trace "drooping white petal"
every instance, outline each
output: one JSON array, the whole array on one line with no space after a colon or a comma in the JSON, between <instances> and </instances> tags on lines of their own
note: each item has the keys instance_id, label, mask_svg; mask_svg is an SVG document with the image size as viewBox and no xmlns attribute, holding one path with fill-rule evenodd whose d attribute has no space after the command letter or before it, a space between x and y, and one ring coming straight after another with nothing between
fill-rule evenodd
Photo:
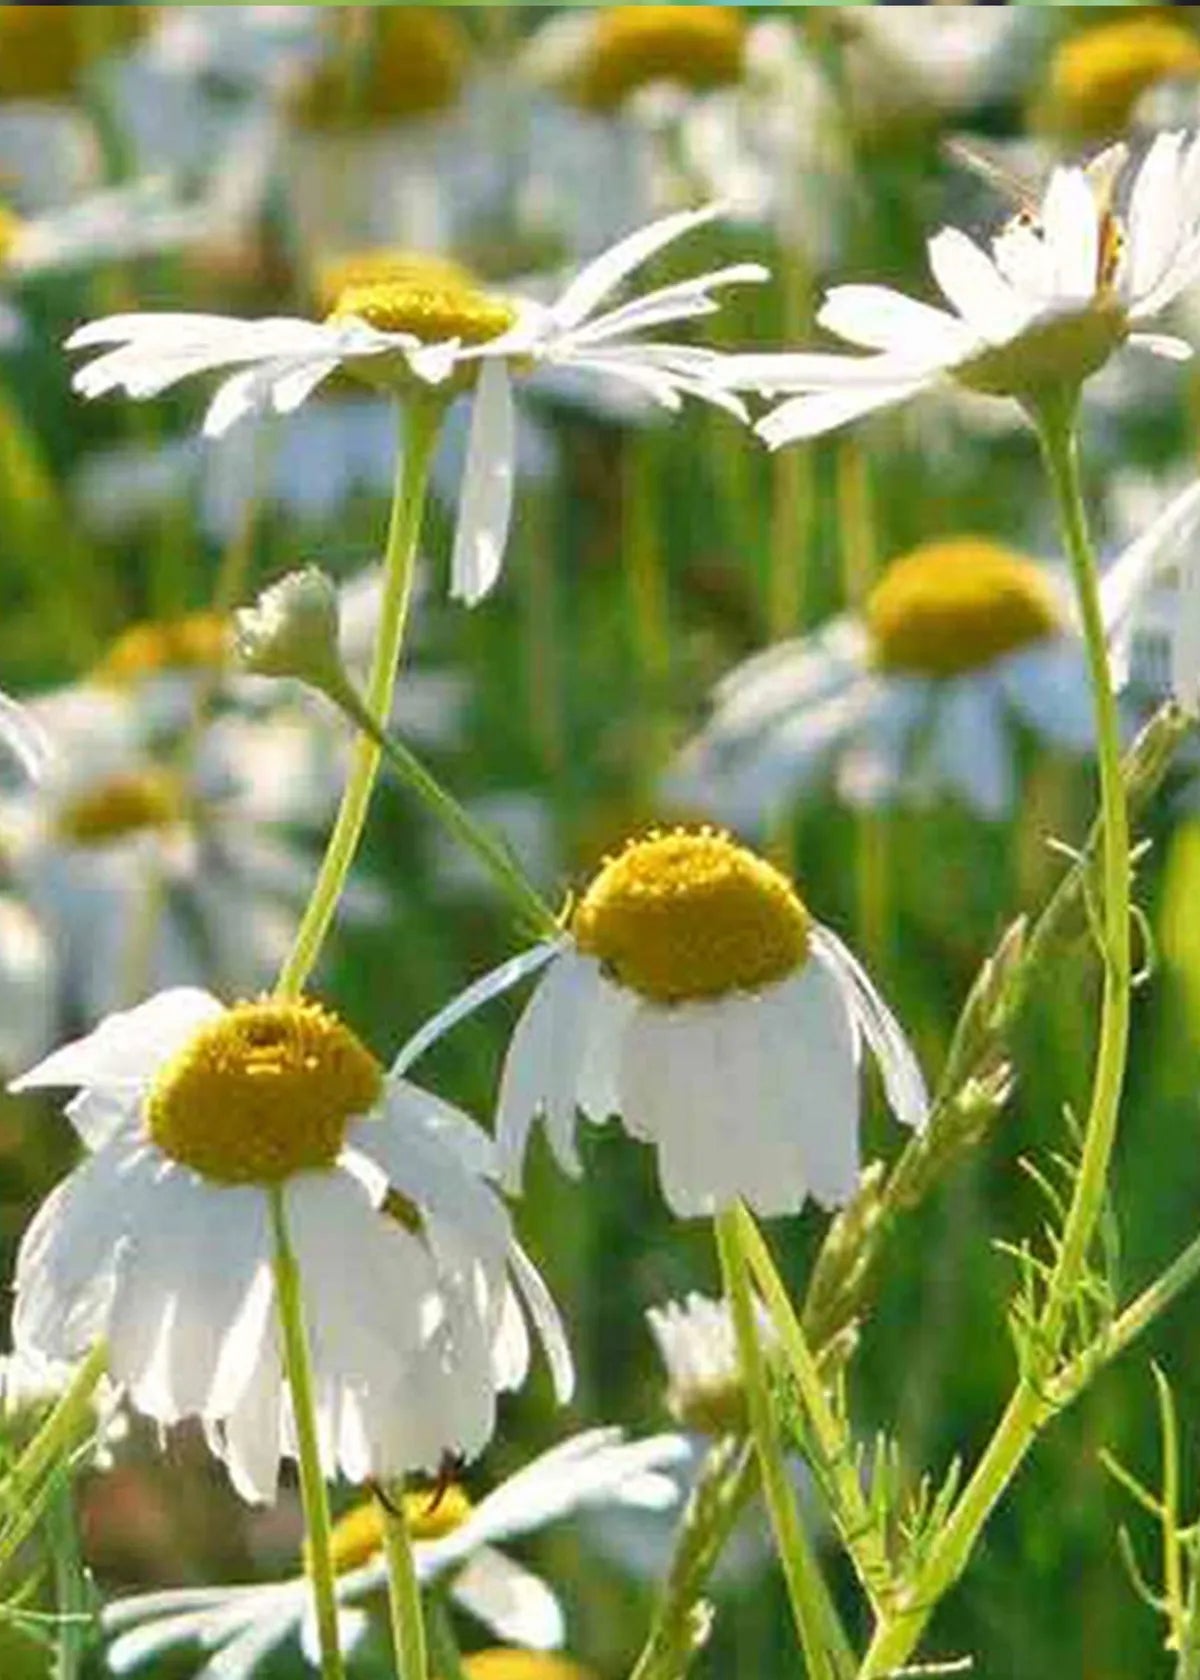
<instances>
[{"instance_id":1,"label":"drooping white petal","mask_svg":"<svg viewBox=\"0 0 1200 1680\"><path fill-rule=\"evenodd\" d=\"M542 1579L493 1548L485 1546L476 1551L456 1577L451 1590L456 1601L506 1643L534 1650L552 1650L561 1646L565 1638L565 1619L557 1598Z\"/></svg>"},{"instance_id":2,"label":"drooping white petal","mask_svg":"<svg viewBox=\"0 0 1200 1680\"><path fill-rule=\"evenodd\" d=\"M793 442L815 437L835 430L855 419L901 402L916 394L930 383L927 378L888 385L871 385L863 389L806 394L787 400L759 422L755 429L771 451Z\"/></svg>"},{"instance_id":3,"label":"drooping white petal","mask_svg":"<svg viewBox=\"0 0 1200 1680\"><path fill-rule=\"evenodd\" d=\"M1130 643L1139 604L1152 587L1160 571L1173 561L1191 539L1200 520L1200 478L1173 498L1148 528L1130 543L1120 556L1105 569L1100 582L1101 607L1115 683L1121 687L1128 679Z\"/></svg>"},{"instance_id":4,"label":"drooping white petal","mask_svg":"<svg viewBox=\"0 0 1200 1680\"><path fill-rule=\"evenodd\" d=\"M1178 247L1181 233L1178 191L1183 135L1167 133L1157 136L1142 162L1131 192L1127 221L1130 258L1129 290L1132 301L1150 295L1163 278Z\"/></svg>"},{"instance_id":5,"label":"drooping white petal","mask_svg":"<svg viewBox=\"0 0 1200 1680\"><path fill-rule=\"evenodd\" d=\"M16 1080L9 1087L16 1091L51 1086L98 1086L117 1091L137 1088L153 1077L158 1068L202 1026L222 1013L222 1005L211 994L196 987L171 988L128 1010L110 1015L91 1033L60 1048Z\"/></svg>"},{"instance_id":6,"label":"drooping white petal","mask_svg":"<svg viewBox=\"0 0 1200 1680\"><path fill-rule=\"evenodd\" d=\"M499 965L469 986L425 1024L402 1046L391 1067L391 1077L401 1076L436 1042L462 1020L542 967L563 949L564 941L553 940L541 943Z\"/></svg>"},{"instance_id":7,"label":"drooping white petal","mask_svg":"<svg viewBox=\"0 0 1200 1680\"><path fill-rule=\"evenodd\" d=\"M883 286L864 284L838 286L828 293L817 317L819 325L852 343L897 356L948 364L964 358L979 348L978 336L962 321L948 313Z\"/></svg>"},{"instance_id":8,"label":"drooping white petal","mask_svg":"<svg viewBox=\"0 0 1200 1680\"><path fill-rule=\"evenodd\" d=\"M576 1086L584 1052L591 999L601 977L598 965L568 947L561 949L534 991L516 1027L505 1058L497 1107L496 1138L501 1158L503 1182L508 1189L518 1188L526 1144L536 1114L544 1113L548 1140L561 1167L573 1177L582 1171L574 1140Z\"/></svg>"},{"instance_id":9,"label":"drooping white petal","mask_svg":"<svg viewBox=\"0 0 1200 1680\"><path fill-rule=\"evenodd\" d=\"M777 1129L796 1140L806 1189L826 1209L843 1205L856 1189L859 1167L858 1121L860 1097L855 1038L850 1012L835 980L819 961L809 960L799 973L775 987L759 1029L760 1053L769 1072Z\"/></svg>"},{"instance_id":10,"label":"drooping white petal","mask_svg":"<svg viewBox=\"0 0 1200 1680\"><path fill-rule=\"evenodd\" d=\"M986 819L998 820L1011 811L1015 795L1015 773L1012 744L1008 738L998 682L994 672L979 672L945 683L936 708L926 764L932 790L949 790L962 798L969 808Z\"/></svg>"},{"instance_id":11,"label":"drooping white petal","mask_svg":"<svg viewBox=\"0 0 1200 1680\"><path fill-rule=\"evenodd\" d=\"M555 1303L541 1275L519 1243L513 1242L509 1257L514 1280L527 1307L544 1350L550 1370L556 1400L561 1404L568 1404L574 1392L575 1378L573 1362L562 1321Z\"/></svg>"},{"instance_id":12,"label":"drooping white petal","mask_svg":"<svg viewBox=\"0 0 1200 1680\"><path fill-rule=\"evenodd\" d=\"M924 1125L929 1108L928 1091L920 1067L901 1027L855 956L828 927L814 923L810 935L813 955L826 964L842 986L843 992L879 1065L888 1102L899 1121L918 1129Z\"/></svg>"},{"instance_id":13,"label":"drooping white petal","mask_svg":"<svg viewBox=\"0 0 1200 1680\"><path fill-rule=\"evenodd\" d=\"M1095 745L1095 726L1092 694L1083 646L1075 636L1054 637L1012 653L997 664L996 676L1008 705L1042 739L1073 752L1087 752Z\"/></svg>"},{"instance_id":14,"label":"drooping white petal","mask_svg":"<svg viewBox=\"0 0 1200 1680\"><path fill-rule=\"evenodd\" d=\"M451 563L450 595L472 607L488 594L499 576L511 517L515 463L516 433L510 380L504 363L498 360L484 361L473 400L472 418Z\"/></svg>"},{"instance_id":15,"label":"drooping white petal","mask_svg":"<svg viewBox=\"0 0 1200 1680\"><path fill-rule=\"evenodd\" d=\"M41 780L53 764L54 750L49 737L35 716L26 708L0 691L0 742L17 760L25 774L33 781Z\"/></svg>"}]
</instances>

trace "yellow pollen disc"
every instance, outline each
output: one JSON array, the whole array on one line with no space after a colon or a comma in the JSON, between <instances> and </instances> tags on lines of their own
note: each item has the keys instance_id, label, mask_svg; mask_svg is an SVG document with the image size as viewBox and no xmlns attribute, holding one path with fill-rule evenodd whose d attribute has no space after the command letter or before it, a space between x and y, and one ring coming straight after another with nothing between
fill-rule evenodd
<instances>
[{"instance_id":1,"label":"yellow pollen disc","mask_svg":"<svg viewBox=\"0 0 1200 1680\"><path fill-rule=\"evenodd\" d=\"M950 677L987 666L1003 655L1056 634L1062 627L1061 613L1050 586L1034 562L982 538L962 537L925 544L893 563L870 595L864 610L875 664L880 669L933 677Z\"/></svg>"},{"instance_id":2,"label":"yellow pollen disc","mask_svg":"<svg viewBox=\"0 0 1200 1680\"><path fill-rule=\"evenodd\" d=\"M1141 96L1161 80L1200 76L1200 42L1188 28L1171 18L1155 15L1120 19L1089 28L1061 42L1051 61L1045 95L1046 119L1057 128L1080 138L1103 138L1124 131Z\"/></svg>"},{"instance_id":3,"label":"yellow pollen disc","mask_svg":"<svg viewBox=\"0 0 1200 1680\"><path fill-rule=\"evenodd\" d=\"M20 233L21 227L21 219L4 205L0 204L0 268L2 268Z\"/></svg>"},{"instance_id":4,"label":"yellow pollen disc","mask_svg":"<svg viewBox=\"0 0 1200 1680\"><path fill-rule=\"evenodd\" d=\"M439 1539L459 1528L471 1513L472 1507L469 1497L457 1483L443 1488L434 1488L405 1494L403 1501L405 1519L411 1539L423 1541ZM382 1515L378 1501L373 1498L353 1507L333 1524L331 1534L331 1553L335 1573L344 1574L368 1562L382 1551L384 1541ZM307 1546L303 1555L307 1570L309 1557Z\"/></svg>"},{"instance_id":5,"label":"yellow pollen disc","mask_svg":"<svg viewBox=\"0 0 1200 1680\"><path fill-rule=\"evenodd\" d=\"M701 91L739 80L744 68L745 20L734 7L694 5L629 5L606 8L596 18L586 57L575 78L573 91L580 105L601 112L616 110L633 92L655 82L668 80Z\"/></svg>"},{"instance_id":6,"label":"yellow pollen disc","mask_svg":"<svg viewBox=\"0 0 1200 1680\"><path fill-rule=\"evenodd\" d=\"M74 94L85 71L95 62L130 45L146 31L149 8L137 5L36 5L0 4L0 99L55 100Z\"/></svg>"},{"instance_id":7,"label":"yellow pollen disc","mask_svg":"<svg viewBox=\"0 0 1200 1680\"><path fill-rule=\"evenodd\" d=\"M166 772L150 770L116 776L66 801L57 812L54 827L59 838L78 846L100 846L145 830L166 828L182 820L186 814L186 803L182 788L177 779Z\"/></svg>"},{"instance_id":8,"label":"yellow pollen disc","mask_svg":"<svg viewBox=\"0 0 1200 1680\"><path fill-rule=\"evenodd\" d=\"M94 680L116 687L131 687L140 679L168 672L213 671L221 668L229 658L229 624L224 616L209 612L197 612L175 620L134 624L118 636L91 673Z\"/></svg>"},{"instance_id":9,"label":"yellow pollen disc","mask_svg":"<svg viewBox=\"0 0 1200 1680\"><path fill-rule=\"evenodd\" d=\"M362 1043L336 1016L314 1002L265 1000L236 1004L203 1028L160 1070L147 1100L146 1119L151 1136L166 1154L218 1183L276 1184L297 1173L330 1167L339 1153L348 1122L373 1108L383 1085L382 1068Z\"/></svg>"},{"instance_id":10,"label":"yellow pollen disc","mask_svg":"<svg viewBox=\"0 0 1200 1680\"><path fill-rule=\"evenodd\" d=\"M461 1667L468 1680L597 1680L593 1672L566 1658L551 1653L507 1648L492 1648L467 1655L462 1659Z\"/></svg>"},{"instance_id":11,"label":"yellow pollen disc","mask_svg":"<svg viewBox=\"0 0 1200 1680\"><path fill-rule=\"evenodd\" d=\"M600 961L622 985L657 1003L670 1004L759 990L800 968L807 958L809 915L791 883L774 867L720 832L705 828L695 832L676 830L634 840L601 868L574 910L571 927L578 949Z\"/></svg>"},{"instance_id":12,"label":"yellow pollen disc","mask_svg":"<svg viewBox=\"0 0 1200 1680\"><path fill-rule=\"evenodd\" d=\"M316 68L297 88L293 102L293 115L302 126L317 130L345 130L434 115L453 106L460 96L470 54L469 37L458 22L432 6L390 6L357 18L348 10L340 16L336 56Z\"/></svg>"},{"instance_id":13,"label":"yellow pollen disc","mask_svg":"<svg viewBox=\"0 0 1200 1680\"><path fill-rule=\"evenodd\" d=\"M318 288L333 320L356 315L381 331L410 333L425 343L456 339L465 344L479 344L499 336L515 324L516 310L507 299L484 289L464 266L439 256L399 251L383 251L346 256L328 265L318 276Z\"/></svg>"}]
</instances>

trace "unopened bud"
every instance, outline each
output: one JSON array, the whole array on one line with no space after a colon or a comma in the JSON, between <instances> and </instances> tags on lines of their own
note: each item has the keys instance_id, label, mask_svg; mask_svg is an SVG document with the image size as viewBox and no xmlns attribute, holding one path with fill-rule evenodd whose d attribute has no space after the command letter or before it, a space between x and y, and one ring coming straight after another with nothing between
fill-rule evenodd
<instances>
[{"instance_id":1,"label":"unopened bud","mask_svg":"<svg viewBox=\"0 0 1200 1680\"><path fill-rule=\"evenodd\" d=\"M339 647L339 608L336 587L323 571L311 566L289 574L263 592L254 607L239 609L235 615L235 643L238 659L245 669L262 676L293 677L325 692L340 693L346 682Z\"/></svg>"}]
</instances>

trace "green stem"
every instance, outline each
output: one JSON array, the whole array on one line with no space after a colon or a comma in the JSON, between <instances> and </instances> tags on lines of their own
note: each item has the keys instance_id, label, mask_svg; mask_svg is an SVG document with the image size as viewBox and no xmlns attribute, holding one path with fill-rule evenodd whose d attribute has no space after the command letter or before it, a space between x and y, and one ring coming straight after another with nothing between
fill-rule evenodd
<instances>
[{"instance_id":1,"label":"green stem","mask_svg":"<svg viewBox=\"0 0 1200 1680\"><path fill-rule=\"evenodd\" d=\"M426 1594L426 1617L429 1648L438 1680L467 1680L445 1597L443 1590L434 1582Z\"/></svg>"},{"instance_id":2,"label":"green stem","mask_svg":"<svg viewBox=\"0 0 1200 1680\"><path fill-rule=\"evenodd\" d=\"M520 917L538 937L554 936L561 930L555 917L502 842L480 825L439 782L409 748L375 721L347 680L334 687L331 679L323 691L356 723L366 738L380 751L394 770L462 844L475 854Z\"/></svg>"},{"instance_id":3,"label":"green stem","mask_svg":"<svg viewBox=\"0 0 1200 1680\"><path fill-rule=\"evenodd\" d=\"M398 1490L396 1499L376 1493L382 1523L387 1570L390 1619L399 1680L427 1680L427 1663L425 1633L419 1584L417 1578L411 1539L404 1510L402 1491Z\"/></svg>"},{"instance_id":4,"label":"green stem","mask_svg":"<svg viewBox=\"0 0 1200 1680\"><path fill-rule=\"evenodd\" d=\"M725 1293L729 1299L761 1478L797 1631L803 1649L809 1680L839 1680L839 1671L831 1654L827 1603L809 1542L801 1527L788 1477L755 1319L755 1315L736 1208L716 1215L715 1231Z\"/></svg>"},{"instance_id":5,"label":"green stem","mask_svg":"<svg viewBox=\"0 0 1200 1680\"><path fill-rule=\"evenodd\" d=\"M268 1193L274 1244L274 1269L278 1315L282 1335L295 1430L307 1546L308 1566L312 1581L323 1680L343 1680L344 1672L339 1641L335 1576L331 1548L331 1526L317 1432L311 1367L298 1265L289 1239L282 1188L276 1186Z\"/></svg>"},{"instance_id":6,"label":"green stem","mask_svg":"<svg viewBox=\"0 0 1200 1680\"><path fill-rule=\"evenodd\" d=\"M764 1302L800 1398L815 1447L818 1466L824 1478L847 1547L861 1581L875 1609L882 1610L892 1597L891 1566L871 1516L845 1427L829 1403L819 1368L768 1248L749 1212L741 1205L734 1214L742 1253Z\"/></svg>"},{"instance_id":7,"label":"green stem","mask_svg":"<svg viewBox=\"0 0 1200 1680\"><path fill-rule=\"evenodd\" d=\"M397 672L410 600L430 467L444 409L441 397L418 396L408 404L384 560L384 587L374 653L365 699L368 714L380 725L387 717ZM276 981L276 995L287 998L300 995L315 964L339 902L361 836L381 756L377 742L364 736L356 745L350 772L324 859L291 950Z\"/></svg>"},{"instance_id":8,"label":"green stem","mask_svg":"<svg viewBox=\"0 0 1200 1680\"><path fill-rule=\"evenodd\" d=\"M1046 404L1039 420L1044 461L1056 494L1077 594L1094 700L1101 793L1104 987L1099 1040L1091 1101L1077 1177L1043 1314L1042 1333L1048 1345L1057 1346L1067 1309L1078 1284L1104 1199L1127 1057L1131 991L1131 875L1128 813L1121 774L1119 717L1109 666L1099 595L1097 568L1086 528L1074 423L1074 405L1058 407Z\"/></svg>"},{"instance_id":9,"label":"green stem","mask_svg":"<svg viewBox=\"0 0 1200 1680\"><path fill-rule=\"evenodd\" d=\"M102 1343L97 1343L83 1361L39 1430L23 1451L0 1488L0 1501L6 1508L27 1502L36 1485L45 1478L74 1446L82 1423L89 1415L93 1394L106 1370L107 1350Z\"/></svg>"},{"instance_id":10,"label":"green stem","mask_svg":"<svg viewBox=\"0 0 1200 1680\"><path fill-rule=\"evenodd\" d=\"M1103 1204L1127 1054L1131 984L1129 819L1121 776L1119 728L1099 601L1097 572L1086 528L1074 425L1076 402L1047 400L1036 413L1045 464L1055 493L1075 583L1095 705L1101 800L1102 955L1104 962L1104 989L1094 1081L1078 1171L1039 1322L1034 1332L1047 1360L1055 1358ZM1053 1408L1038 1378L1048 1374L1024 1371L992 1438L946 1524L935 1539L899 1610L880 1621L860 1671L859 1680L876 1680L902 1665L915 1647L936 1604L964 1570L982 1528Z\"/></svg>"}]
</instances>

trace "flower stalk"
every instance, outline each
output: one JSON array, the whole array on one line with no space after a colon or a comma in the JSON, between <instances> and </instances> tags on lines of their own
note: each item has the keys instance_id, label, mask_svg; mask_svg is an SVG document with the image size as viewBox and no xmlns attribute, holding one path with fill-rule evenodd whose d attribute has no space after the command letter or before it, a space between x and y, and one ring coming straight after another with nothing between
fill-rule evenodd
<instances>
[{"instance_id":1,"label":"flower stalk","mask_svg":"<svg viewBox=\"0 0 1200 1680\"><path fill-rule=\"evenodd\" d=\"M317 1431L312 1375L299 1271L288 1233L283 1187L273 1187L268 1195L273 1237L277 1311L284 1347L286 1369L294 1420L308 1556L321 1661L322 1680L344 1680L337 1616L336 1577L332 1556L330 1518Z\"/></svg>"},{"instance_id":2,"label":"flower stalk","mask_svg":"<svg viewBox=\"0 0 1200 1680\"><path fill-rule=\"evenodd\" d=\"M445 406L441 396L422 395L408 402L384 559L384 585L375 648L364 701L369 716L381 726L390 706L407 622L430 469ZM291 950L276 981L276 996L298 997L312 971L337 908L359 844L382 753L376 741L365 735L358 743L327 850Z\"/></svg>"},{"instance_id":3,"label":"flower stalk","mask_svg":"<svg viewBox=\"0 0 1200 1680\"><path fill-rule=\"evenodd\" d=\"M375 1494L381 1517L388 1582L389 1613L399 1680L427 1680L426 1637L411 1537L404 1508L402 1490L397 1489L395 1499L377 1488Z\"/></svg>"}]
</instances>

